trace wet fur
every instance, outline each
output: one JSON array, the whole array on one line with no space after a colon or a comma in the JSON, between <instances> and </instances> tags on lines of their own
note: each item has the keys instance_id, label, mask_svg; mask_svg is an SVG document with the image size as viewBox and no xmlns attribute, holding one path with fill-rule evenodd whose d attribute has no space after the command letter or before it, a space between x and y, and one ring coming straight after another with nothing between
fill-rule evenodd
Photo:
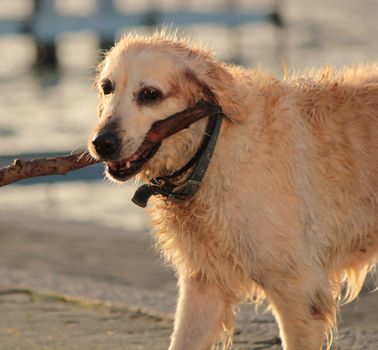
<instances>
[{"instance_id":1,"label":"wet fur","mask_svg":"<svg viewBox=\"0 0 378 350\"><path fill-rule=\"evenodd\" d=\"M338 304L344 295L349 301L357 296L367 273L374 264L378 246L378 65L367 65L336 71L330 68L277 80L260 69L248 70L219 63L206 51L188 43L159 34L148 38L129 36L123 39L109 52L99 70L99 79L106 74L112 74L121 92L110 99L102 96L99 109L101 116L96 131L115 119L124 138L124 155L132 154L153 122L183 109L204 97L215 97L229 117L223 124L220 137L207 173L197 195L185 203L176 203L157 197L152 199L149 209L159 250L178 273L180 294L170 350L207 349L220 339L230 346L235 319L236 306L242 301L268 299L277 321L285 350L319 350L326 334L335 329ZM200 121L165 141L155 157L148 163L141 176L152 177L171 173L181 167L193 154L201 141L206 121ZM152 109L134 106L128 90L133 90L133 74L151 69L148 62L156 62L155 70L150 70L154 80L160 82L166 91L166 98Z\"/></svg>"}]
</instances>

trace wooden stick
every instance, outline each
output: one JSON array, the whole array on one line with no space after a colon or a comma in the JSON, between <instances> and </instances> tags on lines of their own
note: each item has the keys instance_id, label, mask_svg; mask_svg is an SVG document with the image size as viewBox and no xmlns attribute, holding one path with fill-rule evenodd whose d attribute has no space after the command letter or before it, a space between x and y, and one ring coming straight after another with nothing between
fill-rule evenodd
<instances>
[{"instance_id":1,"label":"wooden stick","mask_svg":"<svg viewBox=\"0 0 378 350\"><path fill-rule=\"evenodd\" d=\"M177 113L165 119L159 120L152 124L151 128L147 134L139 150L150 148L160 143L165 139L184 129L189 127L193 123L205 117L221 112L220 107L214 103L200 100L196 105L185 110Z\"/></svg>"},{"instance_id":2,"label":"wooden stick","mask_svg":"<svg viewBox=\"0 0 378 350\"><path fill-rule=\"evenodd\" d=\"M77 152L70 155L60 157L25 160L17 159L10 165L0 169L0 186L4 186L20 180L39 176L54 175L64 175L71 171L79 169L98 162L89 155L87 151L83 151L81 152Z\"/></svg>"},{"instance_id":3,"label":"wooden stick","mask_svg":"<svg viewBox=\"0 0 378 350\"><path fill-rule=\"evenodd\" d=\"M50 158L45 158L29 160L24 160L16 159L13 164L0 169L0 187L7 185L20 180L39 176L54 175L64 175L68 172L101 162L92 158L87 151L81 151L66 156ZM200 101L195 106L173 115L165 119L155 122L146 136L139 150L144 150L152 147L160 143L166 138L171 136L181 130L187 128L193 123L206 116L216 113L220 111L218 106L210 102Z\"/></svg>"}]
</instances>

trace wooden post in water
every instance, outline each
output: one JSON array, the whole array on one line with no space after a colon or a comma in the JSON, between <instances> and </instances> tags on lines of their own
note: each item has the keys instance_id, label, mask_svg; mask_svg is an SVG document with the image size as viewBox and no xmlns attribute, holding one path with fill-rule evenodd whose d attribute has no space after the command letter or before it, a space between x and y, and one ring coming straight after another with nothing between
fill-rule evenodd
<instances>
[{"instance_id":1,"label":"wooden post in water","mask_svg":"<svg viewBox=\"0 0 378 350\"><path fill-rule=\"evenodd\" d=\"M34 27L33 22L37 22L41 17L46 16L51 16L55 15L55 0L33 0L33 10L30 29L31 29L31 34L34 38L35 43L36 47L36 58L35 63L36 67L43 67L55 68L58 66L58 62L56 44L55 40L43 40L37 36L34 31Z\"/></svg>"},{"instance_id":2,"label":"wooden post in water","mask_svg":"<svg viewBox=\"0 0 378 350\"><path fill-rule=\"evenodd\" d=\"M105 16L109 16L109 17L115 14L115 10L113 2L113 0L97 0L97 12L102 15ZM102 50L109 50L114 44L115 37L114 37L116 33L108 33L103 31L98 33L99 35L99 48Z\"/></svg>"}]
</instances>

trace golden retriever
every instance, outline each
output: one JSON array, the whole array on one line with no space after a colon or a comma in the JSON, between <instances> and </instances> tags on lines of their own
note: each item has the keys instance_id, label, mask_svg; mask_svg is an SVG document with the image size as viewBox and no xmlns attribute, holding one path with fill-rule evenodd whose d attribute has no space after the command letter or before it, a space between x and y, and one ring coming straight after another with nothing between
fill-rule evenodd
<instances>
[{"instance_id":1,"label":"golden retriever","mask_svg":"<svg viewBox=\"0 0 378 350\"><path fill-rule=\"evenodd\" d=\"M174 200L160 195L152 196L148 208L154 226L158 247L177 272L179 281L179 297L170 350L187 350L208 349L220 341L230 347L237 305L246 300L259 301L264 298L269 302L279 326L284 350L320 350L325 339L335 328L338 303L343 299L351 300L357 296L367 273L374 264L378 249L378 65L365 65L336 72L331 68L278 80L260 69L247 70L218 62L206 50L163 34L157 34L150 37L128 36L119 41L108 53L99 67L97 83L100 97L99 111L100 119L89 140L90 153L97 159L106 161L108 176L122 182L137 173L146 181L171 174L188 162L200 146L207 126L206 118L164 140L159 148L141 152L139 148L153 123L191 106L212 94L221 107L225 115L213 156L197 193L186 201ZM182 184L190 173L190 169L173 180Z\"/></svg>"}]
</instances>

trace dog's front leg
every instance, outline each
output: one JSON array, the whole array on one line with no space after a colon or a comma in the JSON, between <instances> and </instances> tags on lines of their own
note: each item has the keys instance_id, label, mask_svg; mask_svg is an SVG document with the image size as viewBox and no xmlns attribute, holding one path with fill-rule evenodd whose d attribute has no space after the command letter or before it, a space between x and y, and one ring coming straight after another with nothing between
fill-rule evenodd
<instances>
[{"instance_id":1,"label":"dog's front leg","mask_svg":"<svg viewBox=\"0 0 378 350\"><path fill-rule=\"evenodd\" d=\"M224 325L230 330L233 328L234 318L231 305L227 302L217 287L201 280L200 278L180 278L180 291L176 314L174 329L169 350L208 350L222 335L222 325Z\"/></svg>"}]
</instances>

